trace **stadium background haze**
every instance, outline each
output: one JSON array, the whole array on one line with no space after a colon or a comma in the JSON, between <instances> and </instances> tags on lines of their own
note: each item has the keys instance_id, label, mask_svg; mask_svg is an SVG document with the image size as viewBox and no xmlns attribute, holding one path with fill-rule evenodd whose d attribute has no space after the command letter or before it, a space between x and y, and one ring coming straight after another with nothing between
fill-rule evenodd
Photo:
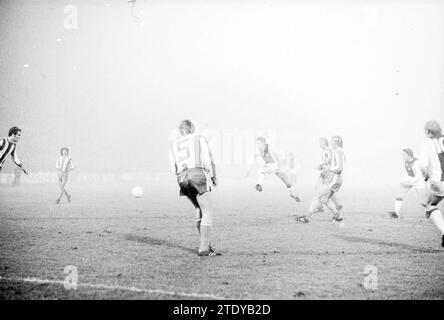
<instances>
[{"instance_id":1,"label":"stadium background haze","mask_svg":"<svg viewBox=\"0 0 444 320\"><path fill-rule=\"evenodd\" d=\"M13 124L23 128L23 137L18 148L19 155L31 172L52 171L61 146L69 146L78 172L168 172L168 138L183 118L198 121L200 128L221 134L239 132L237 144L254 143L254 133L261 129L272 134L281 149L294 152L302 167L300 184L314 184L320 154L317 140L322 136L342 135L347 159L346 178L349 184L389 184L397 182L403 173L401 150L409 146L416 152L423 135L423 123L429 119L437 119L444 125L443 5L436 1L381 2L377 1L292 2L288 1L136 1L133 6L125 1L45 1L1 0L0 5L0 127L4 136ZM223 161L219 179L240 175L246 167L238 162ZM223 153L238 152L228 146Z\"/></svg>"}]
</instances>

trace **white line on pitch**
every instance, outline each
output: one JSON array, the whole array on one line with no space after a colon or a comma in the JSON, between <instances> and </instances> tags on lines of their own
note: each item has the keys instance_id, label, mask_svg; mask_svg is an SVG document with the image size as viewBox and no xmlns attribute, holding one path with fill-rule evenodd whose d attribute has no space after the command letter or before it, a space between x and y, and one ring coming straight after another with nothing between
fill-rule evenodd
<instances>
[{"instance_id":1,"label":"white line on pitch","mask_svg":"<svg viewBox=\"0 0 444 320\"><path fill-rule=\"evenodd\" d=\"M114 290L119 290L151 294L155 293L169 295L173 295L194 298L205 298L219 300L224 300L225 298L210 294L189 293L181 292L166 291L158 289L145 289L134 287L128 287L116 285L93 284L85 283L78 283L77 286L80 287L97 289ZM58 280L42 279L36 278L6 277L0 276L0 280L13 281L33 283L42 284L51 284L64 285L65 281Z\"/></svg>"}]
</instances>

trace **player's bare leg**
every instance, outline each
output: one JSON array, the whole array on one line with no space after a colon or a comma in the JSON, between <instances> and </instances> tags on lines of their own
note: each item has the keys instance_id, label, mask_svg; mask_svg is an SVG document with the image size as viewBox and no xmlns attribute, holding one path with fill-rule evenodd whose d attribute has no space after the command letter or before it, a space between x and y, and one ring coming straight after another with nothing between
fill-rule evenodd
<instances>
[{"instance_id":1,"label":"player's bare leg","mask_svg":"<svg viewBox=\"0 0 444 320\"><path fill-rule=\"evenodd\" d=\"M66 182L67 182L65 178L64 179L63 177L59 179L59 187L61 191L60 195L59 196L56 201L57 204L59 204L63 196L63 195L67 194L67 193L65 189Z\"/></svg>"},{"instance_id":2,"label":"player's bare leg","mask_svg":"<svg viewBox=\"0 0 444 320\"><path fill-rule=\"evenodd\" d=\"M65 177L63 180L62 186L63 188L64 193L69 203L70 201L71 203L71 197L69 193L68 193L66 189L66 185L68 181L68 177Z\"/></svg>"},{"instance_id":3,"label":"player's bare leg","mask_svg":"<svg viewBox=\"0 0 444 320\"><path fill-rule=\"evenodd\" d=\"M302 223L308 223L311 218L313 214L319 212L319 207L322 207L322 203L321 199L329 195L330 191L330 190L327 186L323 185L316 193L313 198L309 208L307 214L299 216L296 216L296 221Z\"/></svg>"},{"instance_id":4,"label":"player's bare leg","mask_svg":"<svg viewBox=\"0 0 444 320\"><path fill-rule=\"evenodd\" d=\"M195 195L187 195L187 197L193 205L195 209L196 213L196 226L199 236L199 240L201 233L200 228L202 216L202 212L200 208L200 206Z\"/></svg>"},{"instance_id":5,"label":"player's bare leg","mask_svg":"<svg viewBox=\"0 0 444 320\"><path fill-rule=\"evenodd\" d=\"M420 201L421 206L425 207L428 198L427 193L425 188L415 188L416 193L419 201Z\"/></svg>"},{"instance_id":6,"label":"player's bare leg","mask_svg":"<svg viewBox=\"0 0 444 320\"><path fill-rule=\"evenodd\" d=\"M339 222L343 220L342 215L341 217L340 209L338 209L338 206L332 199L335 193L332 191L331 190L330 194L324 195L321 200L322 203L334 214L332 218L332 221L336 221Z\"/></svg>"},{"instance_id":7,"label":"player's bare leg","mask_svg":"<svg viewBox=\"0 0 444 320\"><path fill-rule=\"evenodd\" d=\"M297 189L297 175L293 173L290 173L288 174L291 185L291 187L290 196L294 198L297 202L300 202L301 200L298 194Z\"/></svg>"},{"instance_id":8,"label":"player's bare leg","mask_svg":"<svg viewBox=\"0 0 444 320\"><path fill-rule=\"evenodd\" d=\"M343 207L338 198L335 192L330 198L330 201L333 202L334 205L339 212L342 208Z\"/></svg>"},{"instance_id":9,"label":"player's bare leg","mask_svg":"<svg viewBox=\"0 0 444 320\"><path fill-rule=\"evenodd\" d=\"M288 190L289 190L290 196L298 202L300 202L300 200L296 192L295 187L290 179L288 174L285 172L281 171L277 171L276 174L280 180L284 183Z\"/></svg>"}]
</instances>

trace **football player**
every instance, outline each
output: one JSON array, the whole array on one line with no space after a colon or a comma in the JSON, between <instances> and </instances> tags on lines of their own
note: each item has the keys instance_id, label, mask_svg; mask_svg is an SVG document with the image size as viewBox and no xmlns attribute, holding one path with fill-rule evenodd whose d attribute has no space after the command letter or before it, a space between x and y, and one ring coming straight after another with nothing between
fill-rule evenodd
<instances>
[{"instance_id":1,"label":"football player","mask_svg":"<svg viewBox=\"0 0 444 320\"><path fill-rule=\"evenodd\" d=\"M285 157L281 151L271 149L269 145L264 137L258 137L256 140L256 153L253 160L249 164L246 175L248 176L250 172L250 168L253 163L258 160L260 162L260 166L258 172L258 179L255 187L257 191L262 192L263 188L263 183L266 175L274 174L284 183L288 190L290 195L296 202L300 202L300 199L297 194L296 189L296 185L290 179L287 169L284 164Z\"/></svg>"},{"instance_id":2,"label":"football player","mask_svg":"<svg viewBox=\"0 0 444 320\"><path fill-rule=\"evenodd\" d=\"M398 194L395 200L395 206L394 210L388 212L389 216L394 219L399 218L403 200L406 195L411 189L415 189L418 197L422 205L423 205L425 197L425 184L424 179L420 165L419 161L415 158L412 150L408 148L402 150L402 156L404 161L404 165L406 170L406 176L401 183L399 189Z\"/></svg>"},{"instance_id":3,"label":"football player","mask_svg":"<svg viewBox=\"0 0 444 320\"><path fill-rule=\"evenodd\" d=\"M25 169L17 154L17 144L21 138L21 129L17 127L11 127L8 133L8 137L3 137L5 138L0 139L0 171L1 173L2 166L9 154L14 162L25 174L28 174Z\"/></svg>"},{"instance_id":4,"label":"football player","mask_svg":"<svg viewBox=\"0 0 444 320\"><path fill-rule=\"evenodd\" d=\"M216 252L211 244L211 230L213 226L212 217L211 193L212 187L217 186L216 169L213 157L207 141L203 136L196 133L194 124L189 120L185 120L180 123L179 130L180 136L174 140L171 146L169 155L170 163L175 174L180 188L180 195L188 198L194 206L196 211L197 230L199 234L200 240L198 256L211 256L222 255Z\"/></svg>"},{"instance_id":5,"label":"football player","mask_svg":"<svg viewBox=\"0 0 444 320\"><path fill-rule=\"evenodd\" d=\"M60 156L57 160L56 164L56 168L58 171L59 187L61 191L60 196L56 200L56 204L59 204L63 196L66 195L68 202L71 202L71 195L67 191L65 187L69 179L69 172L74 170L72 159L69 155L69 151L67 147L63 147L60 151Z\"/></svg>"},{"instance_id":6,"label":"football player","mask_svg":"<svg viewBox=\"0 0 444 320\"><path fill-rule=\"evenodd\" d=\"M324 205L333 212L332 221L341 222L343 219L340 212L342 208L342 205L340 205L336 195L339 191L342 185L342 173L344 169L345 157L343 150L343 139L339 136L335 136L331 138L332 152L332 157L331 162L322 169L321 174L323 177L323 184L318 188L306 215L296 216L296 221L302 223L308 223L311 217L314 213L319 212L319 207Z\"/></svg>"},{"instance_id":7,"label":"football player","mask_svg":"<svg viewBox=\"0 0 444 320\"><path fill-rule=\"evenodd\" d=\"M426 122L424 127L426 138L421 144L419 160L422 171L427 181L426 188L426 198L425 202L426 214L426 218L430 218L435 225L440 231L442 235L441 242L442 247L444 247L444 219L442 213L438 207L438 205L444 197L444 136L442 133L441 127L437 121L433 120Z\"/></svg>"},{"instance_id":8,"label":"football player","mask_svg":"<svg viewBox=\"0 0 444 320\"><path fill-rule=\"evenodd\" d=\"M318 164L318 169L320 173L318 181L316 185L316 190L320 188L324 183L324 179L323 170L330 165L332 158L332 152L330 148L329 147L328 139L324 137L320 138L319 143L321 150L321 161L319 165Z\"/></svg>"}]
</instances>

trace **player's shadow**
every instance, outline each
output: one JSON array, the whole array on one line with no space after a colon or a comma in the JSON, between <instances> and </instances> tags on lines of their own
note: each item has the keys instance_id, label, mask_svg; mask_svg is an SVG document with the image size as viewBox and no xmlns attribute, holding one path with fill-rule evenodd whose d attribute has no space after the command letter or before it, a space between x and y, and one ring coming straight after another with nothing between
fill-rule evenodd
<instances>
[{"instance_id":1,"label":"player's shadow","mask_svg":"<svg viewBox=\"0 0 444 320\"><path fill-rule=\"evenodd\" d=\"M376 245L389 247L402 249L410 251L418 252L423 253L438 253L442 252L442 250L434 249L429 249L412 246L407 244L390 241L368 238L348 236L336 235L336 237L344 240L349 242L358 243L364 243Z\"/></svg>"},{"instance_id":2,"label":"player's shadow","mask_svg":"<svg viewBox=\"0 0 444 320\"><path fill-rule=\"evenodd\" d=\"M139 242L142 243L155 246L160 246L174 248L179 249L190 252L195 253L197 252L197 250L166 240L152 238L147 236L140 236L128 234L125 237L126 240Z\"/></svg>"}]
</instances>

